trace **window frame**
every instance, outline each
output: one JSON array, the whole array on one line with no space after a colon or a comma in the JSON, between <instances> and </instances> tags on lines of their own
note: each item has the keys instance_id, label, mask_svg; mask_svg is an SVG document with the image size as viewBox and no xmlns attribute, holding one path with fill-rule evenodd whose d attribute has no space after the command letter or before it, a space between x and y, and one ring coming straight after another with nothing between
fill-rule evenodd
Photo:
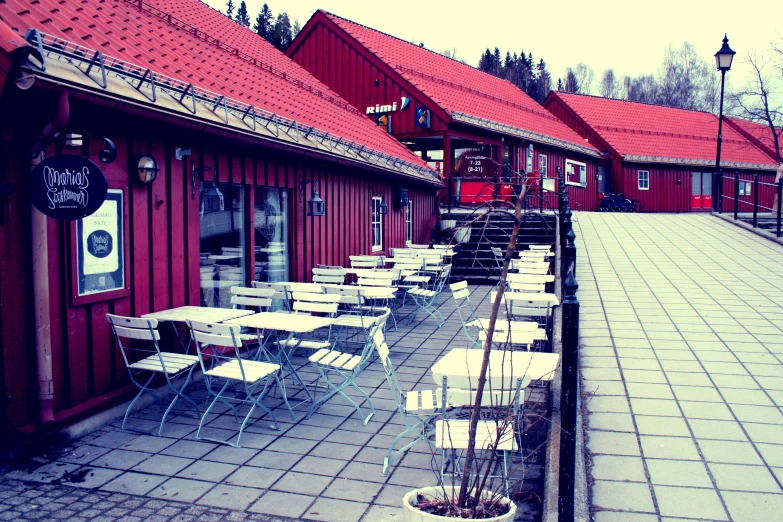
<instances>
[{"instance_id":1,"label":"window frame","mask_svg":"<svg viewBox=\"0 0 783 522\"><path fill-rule=\"evenodd\" d=\"M752 196L752 181L739 180L739 190L738 197Z\"/></svg>"},{"instance_id":2,"label":"window frame","mask_svg":"<svg viewBox=\"0 0 783 522\"><path fill-rule=\"evenodd\" d=\"M409 245L413 243L413 221L412 217L413 211L413 201L409 199L408 203L405 208L405 216L406 238L406 245Z\"/></svg>"},{"instance_id":3,"label":"window frame","mask_svg":"<svg viewBox=\"0 0 783 522\"><path fill-rule=\"evenodd\" d=\"M650 175L649 170L637 170L637 186L638 190L650 190ZM646 186L642 187L642 180L643 180L642 176L643 172L646 176Z\"/></svg>"},{"instance_id":4,"label":"window frame","mask_svg":"<svg viewBox=\"0 0 783 522\"><path fill-rule=\"evenodd\" d=\"M565 179L567 185L575 186L585 188L587 185L587 180L586 163L574 160L566 159L565 162ZM569 171L568 169L569 165L580 168L579 172L579 182L571 181L569 178ZM584 173L584 177L582 177L582 173Z\"/></svg>"},{"instance_id":5,"label":"window frame","mask_svg":"<svg viewBox=\"0 0 783 522\"><path fill-rule=\"evenodd\" d=\"M382 197L377 196L373 196L371 202L371 252L378 252L383 250L383 216L380 212L380 204L383 202ZM376 225L378 228L378 235L379 243L375 244L375 236Z\"/></svg>"},{"instance_id":6,"label":"window frame","mask_svg":"<svg viewBox=\"0 0 783 522\"><path fill-rule=\"evenodd\" d=\"M546 154L539 153L539 172L541 176L545 178L548 177L548 159Z\"/></svg>"}]
</instances>

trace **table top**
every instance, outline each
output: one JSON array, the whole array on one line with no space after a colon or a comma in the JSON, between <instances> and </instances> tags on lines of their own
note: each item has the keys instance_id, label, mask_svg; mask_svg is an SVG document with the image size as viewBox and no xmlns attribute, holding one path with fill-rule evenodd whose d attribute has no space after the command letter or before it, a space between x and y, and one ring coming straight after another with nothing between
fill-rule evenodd
<instances>
[{"instance_id":1,"label":"table top","mask_svg":"<svg viewBox=\"0 0 783 522\"><path fill-rule=\"evenodd\" d=\"M230 309L194 306L185 306L156 312L143 315L142 318L153 318L159 321L184 322L189 319L204 322L221 322L240 317L249 315L255 313L251 310Z\"/></svg>"},{"instance_id":2,"label":"table top","mask_svg":"<svg viewBox=\"0 0 783 522\"><path fill-rule=\"evenodd\" d=\"M285 285L292 292L320 293L323 293L323 288L324 284L318 283L285 282L280 282L276 284Z\"/></svg>"},{"instance_id":3,"label":"table top","mask_svg":"<svg viewBox=\"0 0 783 522\"><path fill-rule=\"evenodd\" d=\"M554 252L543 250L530 250L526 251L519 251L519 258L542 258L554 256Z\"/></svg>"},{"instance_id":4,"label":"table top","mask_svg":"<svg viewBox=\"0 0 783 522\"><path fill-rule=\"evenodd\" d=\"M269 330L276 330L297 333L308 333L318 329L330 326L337 320L333 318L319 317L300 314L292 314L273 312L263 312L224 321L227 324L234 324L245 327Z\"/></svg>"},{"instance_id":5,"label":"table top","mask_svg":"<svg viewBox=\"0 0 783 522\"><path fill-rule=\"evenodd\" d=\"M527 268L544 268L548 269L550 267L550 263L545 261L535 261L528 259L518 259L512 260L513 266L517 267L521 266Z\"/></svg>"},{"instance_id":6,"label":"table top","mask_svg":"<svg viewBox=\"0 0 783 522\"><path fill-rule=\"evenodd\" d=\"M384 287L362 286L357 285L351 286L332 284L323 284L322 286L329 288L345 288L349 290L363 290L364 298L376 299L393 297L397 291L397 287Z\"/></svg>"},{"instance_id":7,"label":"table top","mask_svg":"<svg viewBox=\"0 0 783 522\"><path fill-rule=\"evenodd\" d=\"M555 294L551 293L521 292L506 292L502 295L504 299L513 303L513 301L538 302L549 303L557 306L560 302ZM490 295L493 302L497 292L493 291Z\"/></svg>"},{"instance_id":8,"label":"table top","mask_svg":"<svg viewBox=\"0 0 783 522\"><path fill-rule=\"evenodd\" d=\"M488 374L495 389L508 389L516 386L516 379L523 378L522 386L526 386L533 380L553 380L560 358L559 354L518 351L491 350L489 359ZM483 349L453 349L433 365L431 370L434 381L438 384L442 384L443 376L448 377L448 386L466 389L475 389L477 383L483 356Z\"/></svg>"}]
</instances>

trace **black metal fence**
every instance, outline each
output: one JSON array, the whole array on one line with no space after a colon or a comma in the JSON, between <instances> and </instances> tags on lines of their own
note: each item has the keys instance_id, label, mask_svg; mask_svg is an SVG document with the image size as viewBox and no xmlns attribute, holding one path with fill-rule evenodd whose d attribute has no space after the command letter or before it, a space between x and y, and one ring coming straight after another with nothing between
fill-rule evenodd
<instances>
[{"instance_id":1,"label":"black metal fence","mask_svg":"<svg viewBox=\"0 0 783 522\"><path fill-rule=\"evenodd\" d=\"M574 496L575 488L577 448L576 442L578 397L578 388L579 304L576 294L578 287L576 279L576 263L577 253L574 241L576 237L572 222L572 216L565 184L562 179L559 184L558 203L560 255L561 309L561 340L562 344L561 361L562 377L560 410L561 416L559 494L559 521L564 522L574 521ZM558 168L558 177L562 178L562 174Z\"/></svg>"},{"instance_id":2,"label":"black metal fence","mask_svg":"<svg viewBox=\"0 0 783 522\"><path fill-rule=\"evenodd\" d=\"M754 228L760 228L772 232L778 237L783 237L782 222L783 215L781 201L783 194L783 178L776 183L772 182L761 181L758 173L746 175L723 173L720 183L718 210L721 214L728 210L733 213L733 218L748 223Z\"/></svg>"}]
</instances>

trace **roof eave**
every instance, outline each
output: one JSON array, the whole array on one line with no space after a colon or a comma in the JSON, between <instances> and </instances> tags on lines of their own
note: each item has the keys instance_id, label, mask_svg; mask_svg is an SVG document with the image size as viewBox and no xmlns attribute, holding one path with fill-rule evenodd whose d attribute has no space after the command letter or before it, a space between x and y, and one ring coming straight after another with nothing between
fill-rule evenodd
<instances>
[{"instance_id":1,"label":"roof eave","mask_svg":"<svg viewBox=\"0 0 783 522\"><path fill-rule=\"evenodd\" d=\"M517 127L492 121L455 111L452 111L452 117L454 122L465 124L484 129L488 129L496 132L526 139L542 144L561 148L600 159L602 155L598 150L584 146Z\"/></svg>"},{"instance_id":2,"label":"roof eave","mask_svg":"<svg viewBox=\"0 0 783 522\"><path fill-rule=\"evenodd\" d=\"M688 158L673 158L657 156L630 154L623 155L623 161L631 163L647 163L676 165L700 167L715 167L715 160L710 159ZM721 166L739 169L775 171L777 167L771 164L765 164L722 160Z\"/></svg>"}]
</instances>

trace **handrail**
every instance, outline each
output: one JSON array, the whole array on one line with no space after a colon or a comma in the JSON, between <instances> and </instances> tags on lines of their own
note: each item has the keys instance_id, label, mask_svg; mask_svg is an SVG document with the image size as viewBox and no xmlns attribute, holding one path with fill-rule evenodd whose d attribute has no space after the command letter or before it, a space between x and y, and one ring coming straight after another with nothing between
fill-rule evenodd
<instances>
[{"instance_id":1,"label":"handrail","mask_svg":"<svg viewBox=\"0 0 783 522\"><path fill-rule=\"evenodd\" d=\"M718 213L723 214L724 201L733 201L733 220L739 220L739 209L740 205L750 206L750 210L752 214L751 224L754 229L759 227L759 210L773 214L775 218L775 235L779 238L783 236L783 211L781 203L783 196L783 178L776 183L772 183L761 181L759 173L754 173L752 179L741 178L739 173L734 173L734 176L723 174L721 181L719 196ZM761 187L768 187L775 191L772 206L767 206L759 202ZM726 195L725 182L733 182L733 197ZM739 198L744 197L752 197L752 202ZM740 183L747 184L753 183L749 187L744 184L741 188ZM750 195L746 192L750 187Z\"/></svg>"}]
</instances>

